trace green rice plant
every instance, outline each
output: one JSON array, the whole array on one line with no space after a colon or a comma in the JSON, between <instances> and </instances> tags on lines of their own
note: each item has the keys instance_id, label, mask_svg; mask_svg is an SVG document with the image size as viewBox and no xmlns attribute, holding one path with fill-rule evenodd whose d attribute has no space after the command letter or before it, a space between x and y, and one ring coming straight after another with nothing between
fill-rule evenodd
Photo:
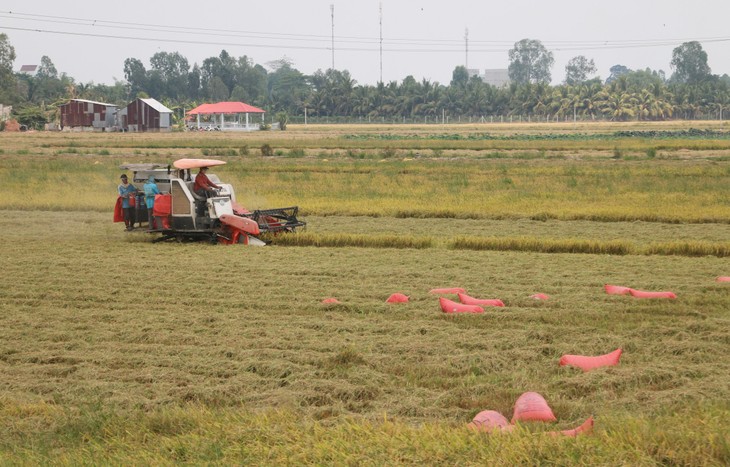
<instances>
[{"instance_id":1,"label":"green rice plant","mask_svg":"<svg viewBox=\"0 0 730 467\"><path fill-rule=\"evenodd\" d=\"M235 156L239 154L239 152L232 148L201 148L201 154L207 157L216 156L226 156L230 157Z\"/></svg>"},{"instance_id":2,"label":"green rice plant","mask_svg":"<svg viewBox=\"0 0 730 467\"><path fill-rule=\"evenodd\" d=\"M377 140L364 141L321 137L327 133L310 133L291 128L284 139L277 133L275 140L284 150L318 151L319 157L311 160L268 161L262 160L231 161L216 172L236 187L239 198L246 206L257 207L297 204L310 215L340 214L395 217L471 219L526 219L545 216L550 219L616 222L637 221L672 223L696 222L709 223L730 223L730 209L722 200L728 196L728 170L723 162L708 166L706 156L667 160L608 161L610 148L577 163L572 157L582 157L582 152L574 154L568 162L550 157L552 139L504 140L508 143L530 143L534 154L546 153L546 157L523 161L516 157L521 150L500 151L506 159L493 160L479 157L490 149L480 146L472 152L454 148L457 143L481 144L492 140L472 140L465 138L474 132L465 132L463 139L422 139L435 132L431 128L410 130L421 138ZM33 145L46 146L48 150L72 148L89 154L57 154L62 164L55 168L71 186L88 185L91 196L83 197L69 196L62 186L44 185L42 189L17 186L12 178L1 190L0 208L22 207L67 210L83 207L101 212L108 209L108 193L114 194L116 165L133 162L171 162L178 157L190 157L190 151L239 151L241 143L262 142L262 135L170 135L127 135L123 138L110 134L58 135L34 134ZM427 157L406 161L394 158L381 161L380 148L395 147L393 141L439 143L449 150L453 160L436 160ZM25 180L33 180L47 171L47 156L39 155L12 169L14 176L26 170ZM89 187L88 172L78 170L100 147L120 156L103 158ZM18 135L3 135L4 150L28 150L31 141ZM612 139L611 146L622 149L644 140L636 137ZM593 139L566 140L589 152L599 151ZM282 184L278 176L283 172L311 174L307 179L290 178L295 182ZM0 165L0 175L7 175L8 164L16 163L6 158ZM344 158L347 151L370 155L361 159ZM680 145L692 141L704 143L701 139L668 139ZM577 164L582 168L579 174L571 174L567 169ZM635 154L657 145L655 139L651 146L630 150ZM136 148L155 148L146 156ZM411 154L415 149L404 147L396 150ZM343 150L326 149L345 142ZM32 190L33 196L20 196L23 191ZM346 132L337 128L335 135Z\"/></svg>"},{"instance_id":3,"label":"green rice plant","mask_svg":"<svg viewBox=\"0 0 730 467\"><path fill-rule=\"evenodd\" d=\"M653 417L637 417L627 413L604 415L597 421L596 434L578 440L546 435L552 428L538 425L520 426L504 436L496 436L467 429L463 425L444 422L412 426L387 413L377 420L366 420L356 417L343 417L335 422L311 420L295 410L263 410L211 408L190 402L182 407L145 411L40 409L41 404L8 404L8 421L23 423L23 413L38 426L24 438L16 435L8 441L14 443L1 453L9 463L49 463L61 459L56 451L63 450L62 460L69 464L96 464L101 457L113 464L217 463L286 464L392 464L397 457L398 464L417 465L432 464L437 457L442 463L467 465L476 464L520 465L534 462L554 464L580 462L593 465L623 464L722 465L728 460L728 448L724 439L723 406L718 404L699 407L693 412L668 413ZM75 436L58 436L75 424L83 431ZM681 428L690 422L703 428L692 433ZM560 422L556 428L565 428Z\"/></svg>"},{"instance_id":4,"label":"green rice plant","mask_svg":"<svg viewBox=\"0 0 730 467\"><path fill-rule=\"evenodd\" d=\"M352 149L348 149L345 154L347 158L356 159L364 159L367 157L366 156L365 152L361 151L357 151Z\"/></svg>"},{"instance_id":5,"label":"green rice plant","mask_svg":"<svg viewBox=\"0 0 730 467\"><path fill-rule=\"evenodd\" d=\"M396 150L394 148L386 147L380 152L380 156L385 159L395 158L396 154Z\"/></svg>"},{"instance_id":6,"label":"green rice plant","mask_svg":"<svg viewBox=\"0 0 730 467\"><path fill-rule=\"evenodd\" d=\"M261 156L266 157L272 157L274 154L273 148L268 144L263 144L260 149L261 155Z\"/></svg>"},{"instance_id":7,"label":"green rice plant","mask_svg":"<svg viewBox=\"0 0 730 467\"><path fill-rule=\"evenodd\" d=\"M301 158L306 156L304 155L306 155L304 150L300 148L293 148L288 151L287 156L289 158Z\"/></svg>"}]
</instances>

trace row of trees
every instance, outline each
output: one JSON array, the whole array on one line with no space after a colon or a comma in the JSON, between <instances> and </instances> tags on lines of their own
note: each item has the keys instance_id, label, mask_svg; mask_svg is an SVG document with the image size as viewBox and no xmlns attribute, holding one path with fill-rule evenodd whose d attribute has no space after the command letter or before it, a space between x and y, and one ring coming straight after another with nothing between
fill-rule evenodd
<instances>
[{"instance_id":1,"label":"row of trees","mask_svg":"<svg viewBox=\"0 0 730 467\"><path fill-rule=\"evenodd\" d=\"M696 42L687 42L674 49L671 64L674 72L668 80L662 71L629 69L621 65L612 66L610 75L605 81L593 77L596 71L593 61L583 56L574 57L567 65L564 84L551 86L552 54L537 40L523 39L509 52L511 85L504 87L494 87L469 74L464 66L455 67L448 85L408 76L399 82L358 85L347 70L320 70L306 76L285 59L260 65L246 56L234 58L225 51L191 67L186 58L177 52L159 52L151 56L149 69L137 58L127 58L124 63L124 80L111 85L80 83L63 73L59 74L49 57L44 56L35 75L12 73L14 50L5 34L0 34L0 103L15 104L19 115L38 115L44 112L47 119L53 119L57 105L71 98L79 98L123 104L139 96L152 96L173 109L179 109L178 115L202 102L243 101L263 108L271 114L284 112L292 116L343 117L364 119L437 118L444 115L465 117L512 116L563 119L658 120L670 118L721 118L730 103L730 77L712 75L702 46Z\"/></svg>"}]
</instances>

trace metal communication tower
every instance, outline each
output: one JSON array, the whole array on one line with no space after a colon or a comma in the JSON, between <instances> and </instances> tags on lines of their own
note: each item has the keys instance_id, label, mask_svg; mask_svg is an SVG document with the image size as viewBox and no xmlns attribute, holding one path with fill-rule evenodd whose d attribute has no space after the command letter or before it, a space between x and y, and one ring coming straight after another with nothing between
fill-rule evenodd
<instances>
[{"instance_id":1,"label":"metal communication tower","mask_svg":"<svg viewBox=\"0 0 730 467\"><path fill-rule=\"evenodd\" d=\"M468 40L469 32L468 28L465 28L465 37L464 35L465 43L465 66L468 72Z\"/></svg>"},{"instance_id":2,"label":"metal communication tower","mask_svg":"<svg viewBox=\"0 0 730 467\"><path fill-rule=\"evenodd\" d=\"M335 67L335 59L334 26L334 4L330 4L331 16L331 38L332 60L332 68L334 71Z\"/></svg>"},{"instance_id":3,"label":"metal communication tower","mask_svg":"<svg viewBox=\"0 0 730 467\"><path fill-rule=\"evenodd\" d=\"M379 7L379 15L380 37L380 82L383 82L383 63L382 59L383 47L382 20L382 2L380 2Z\"/></svg>"}]
</instances>

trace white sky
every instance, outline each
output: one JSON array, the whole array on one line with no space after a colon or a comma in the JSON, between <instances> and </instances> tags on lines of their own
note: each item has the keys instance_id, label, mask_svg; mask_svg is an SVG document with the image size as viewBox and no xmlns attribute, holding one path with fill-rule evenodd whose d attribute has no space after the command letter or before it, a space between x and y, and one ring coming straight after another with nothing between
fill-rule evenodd
<instances>
[{"instance_id":1,"label":"white sky","mask_svg":"<svg viewBox=\"0 0 730 467\"><path fill-rule=\"evenodd\" d=\"M205 1L178 0L173 2L126 0L121 2L37 0L29 1L0 0L0 33L6 33L16 52L15 70L26 64L39 64L43 54L50 57L59 72L64 72L78 81L112 84L115 79L124 80L123 65L125 58L139 58L149 69L149 58L158 51L182 53L192 65L225 50L234 57L246 55L261 65L286 56L304 74L332 67L331 33L332 27L330 5L334 5L335 69L347 69L359 84L375 84L380 78L379 7L382 3L383 81L401 80L408 75L448 84L455 66L466 64L465 32L468 28L468 68L508 68L508 50L521 38L539 39L554 54L553 83L562 82L567 61L578 54L594 59L600 78L607 78L611 66L621 64L633 69L662 69L669 75L672 49L685 41L700 40L714 74L730 74L730 0L507 0L497 1L373 0L345 1L341 0ZM93 35L138 37L152 40L131 40ZM48 31L70 32L82 35L59 34Z\"/></svg>"}]
</instances>

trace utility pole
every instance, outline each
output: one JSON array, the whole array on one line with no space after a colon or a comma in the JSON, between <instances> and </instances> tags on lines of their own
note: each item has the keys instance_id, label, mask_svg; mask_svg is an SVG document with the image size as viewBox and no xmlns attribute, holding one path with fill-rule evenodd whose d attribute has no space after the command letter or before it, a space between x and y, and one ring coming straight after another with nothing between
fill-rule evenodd
<instances>
[{"instance_id":1,"label":"utility pole","mask_svg":"<svg viewBox=\"0 0 730 467\"><path fill-rule=\"evenodd\" d=\"M465 43L465 66L467 69L467 73L468 71L468 40L469 32L468 28L465 28L465 37L464 35Z\"/></svg>"},{"instance_id":2,"label":"utility pole","mask_svg":"<svg viewBox=\"0 0 730 467\"><path fill-rule=\"evenodd\" d=\"M380 37L380 82L383 82L383 65L382 56L383 50L382 45L383 47L382 20L382 2L380 2L379 7L379 15Z\"/></svg>"},{"instance_id":3,"label":"utility pole","mask_svg":"<svg viewBox=\"0 0 730 467\"><path fill-rule=\"evenodd\" d=\"M332 68L334 71L335 67L335 55L334 34L334 4L330 4L331 16L331 38L332 60Z\"/></svg>"}]
</instances>

